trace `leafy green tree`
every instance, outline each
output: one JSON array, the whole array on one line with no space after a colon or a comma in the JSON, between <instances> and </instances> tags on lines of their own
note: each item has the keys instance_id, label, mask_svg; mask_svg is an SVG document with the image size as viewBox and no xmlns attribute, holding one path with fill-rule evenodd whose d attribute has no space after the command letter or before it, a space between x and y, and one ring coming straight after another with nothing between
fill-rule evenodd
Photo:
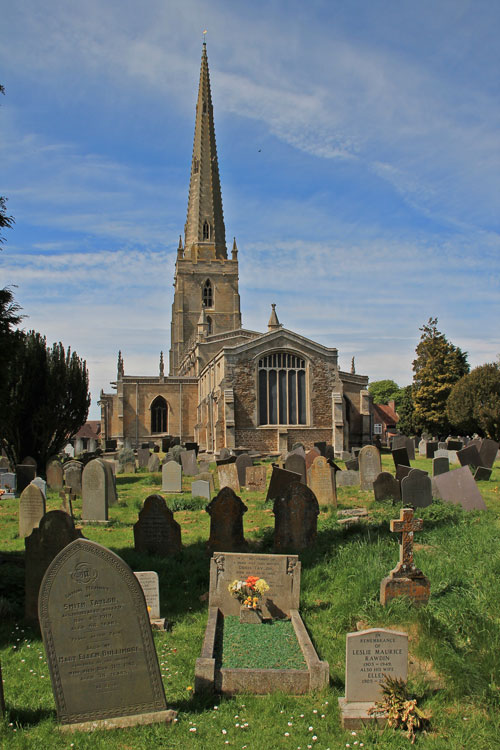
<instances>
[{"instance_id":1,"label":"leafy green tree","mask_svg":"<svg viewBox=\"0 0 500 750\"><path fill-rule=\"evenodd\" d=\"M6 207L6 198L0 195L0 229L6 228L10 228L14 222L14 218L8 215ZM5 94L5 89L0 83L0 94ZM4 238L0 232L0 244L4 242Z\"/></svg>"},{"instance_id":2,"label":"leafy green tree","mask_svg":"<svg viewBox=\"0 0 500 750\"><path fill-rule=\"evenodd\" d=\"M13 333L14 345L7 367L0 419L0 433L8 457L15 465L26 455L34 456L40 466L44 466L47 459L61 449L68 438L74 434L86 420L90 403L86 363L69 349L66 354L62 343L56 343L51 347L47 347L45 338L33 331L26 333L18 331Z\"/></svg>"},{"instance_id":3,"label":"leafy green tree","mask_svg":"<svg viewBox=\"0 0 500 750\"><path fill-rule=\"evenodd\" d=\"M459 431L471 434L475 432L492 439L500 441L500 365L496 363L490 363L475 368L468 374L462 377L453 387L447 400L447 413L450 423Z\"/></svg>"},{"instance_id":4,"label":"leafy green tree","mask_svg":"<svg viewBox=\"0 0 500 750\"><path fill-rule=\"evenodd\" d=\"M422 332L420 341L416 348L416 358L413 363L414 376L413 381L414 417L416 427L420 430L428 431L433 434L446 433L450 428L446 410L447 400L453 386L463 376L469 372L469 366L467 360L467 354L448 341L443 333L437 329L437 318L430 318L427 324L420 328Z\"/></svg>"},{"instance_id":5,"label":"leafy green tree","mask_svg":"<svg viewBox=\"0 0 500 750\"><path fill-rule=\"evenodd\" d=\"M393 380L387 379L376 381L368 385L368 389L373 398L373 402L376 404L388 404L390 400L394 400L396 404L396 411L399 402L401 389Z\"/></svg>"},{"instance_id":6,"label":"leafy green tree","mask_svg":"<svg viewBox=\"0 0 500 750\"><path fill-rule=\"evenodd\" d=\"M399 405L397 411L399 418L397 425L398 431L403 434L408 436L416 434L417 430L414 417L414 411L413 388L411 384L405 387L400 389L400 394Z\"/></svg>"}]
</instances>

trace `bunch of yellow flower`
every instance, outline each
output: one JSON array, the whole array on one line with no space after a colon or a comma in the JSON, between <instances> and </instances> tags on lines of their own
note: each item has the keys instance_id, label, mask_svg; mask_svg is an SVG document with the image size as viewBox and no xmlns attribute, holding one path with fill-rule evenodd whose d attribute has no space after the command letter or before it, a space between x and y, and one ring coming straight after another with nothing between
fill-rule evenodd
<instances>
[{"instance_id":1,"label":"bunch of yellow flower","mask_svg":"<svg viewBox=\"0 0 500 750\"><path fill-rule=\"evenodd\" d=\"M245 581L241 581L235 580L228 586L228 590L234 597L238 599L243 606L254 609L259 609L259 599L270 589L267 583L264 579L257 576L248 576Z\"/></svg>"}]
</instances>

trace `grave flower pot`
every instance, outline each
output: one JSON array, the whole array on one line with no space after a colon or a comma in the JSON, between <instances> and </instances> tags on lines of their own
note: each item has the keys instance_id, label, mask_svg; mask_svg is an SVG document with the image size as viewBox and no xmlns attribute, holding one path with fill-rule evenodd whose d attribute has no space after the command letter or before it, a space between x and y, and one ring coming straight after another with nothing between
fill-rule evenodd
<instances>
[{"instance_id":1,"label":"grave flower pot","mask_svg":"<svg viewBox=\"0 0 500 750\"><path fill-rule=\"evenodd\" d=\"M250 608L246 606L242 605L240 608L240 612L239 619L241 623L254 624L258 624L262 623L262 614L261 610L257 609Z\"/></svg>"}]
</instances>

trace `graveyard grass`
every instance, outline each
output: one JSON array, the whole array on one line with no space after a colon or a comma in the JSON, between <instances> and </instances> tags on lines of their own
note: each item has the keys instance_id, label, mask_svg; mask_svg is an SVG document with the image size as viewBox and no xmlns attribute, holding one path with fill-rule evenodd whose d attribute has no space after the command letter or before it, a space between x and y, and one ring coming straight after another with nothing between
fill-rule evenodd
<instances>
[{"instance_id":1,"label":"graveyard grass","mask_svg":"<svg viewBox=\"0 0 500 750\"><path fill-rule=\"evenodd\" d=\"M2 555L0 586L0 643L7 716L0 726L0 747L14 750L27 748L139 750L189 748L247 748L251 750L325 748L408 748L406 736L388 729L380 733L372 729L359 730L355 735L341 729L337 698L344 695L346 633L361 628L384 626L409 633L410 686L424 709L432 711L431 729L416 740L419 747L437 749L461 748L488 749L498 747L500 732L500 622L498 601L500 590L500 464L496 463L491 481L479 483L488 511L467 513L454 506L435 503L415 514L424 518L424 530L415 536L415 563L431 581L431 600L425 608L413 608L406 600L396 600L384 609L379 603L379 583L398 562L397 537L389 532L389 519L399 517L399 510L388 503L373 503L373 493L350 487L338 488L338 509L366 506L370 515L347 529L338 523L335 509L321 507L316 545L302 553L301 614L320 658L330 662L330 686L319 693L298 697L279 693L268 696L241 695L233 698L205 697L193 693L195 660L200 655L207 615L209 557L206 548L210 523L202 500L190 501L191 478L184 478L184 493L166 498L182 529L183 554L177 558L163 559L140 555L134 552L132 526L147 495L161 492L161 475L144 472L117 477L119 504L110 509L110 524L105 527L85 525L83 535L114 550L135 570L157 570L160 580L161 611L169 623L169 630L154 634L168 705L178 711L178 721L170 726L155 725L88 734L61 735L57 730L54 703L43 646L39 634L23 623L24 543L18 536L17 500L0 501L0 548ZM240 492L248 510L243 519L250 552L272 553L273 516L264 494ZM60 507L58 495L48 492L47 511ZM430 470L431 460L417 458L412 465ZM391 456L383 456L383 470L393 471ZM81 501L76 500L75 515L78 522L81 512Z\"/></svg>"}]
</instances>

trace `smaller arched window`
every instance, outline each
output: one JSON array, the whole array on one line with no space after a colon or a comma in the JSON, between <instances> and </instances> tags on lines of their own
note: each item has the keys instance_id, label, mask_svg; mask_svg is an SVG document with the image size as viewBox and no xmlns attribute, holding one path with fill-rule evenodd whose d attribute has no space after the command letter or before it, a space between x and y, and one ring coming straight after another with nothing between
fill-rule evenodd
<instances>
[{"instance_id":1,"label":"smaller arched window","mask_svg":"<svg viewBox=\"0 0 500 750\"><path fill-rule=\"evenodd\" d=\"M193 162L193 173L195 174L199 172L199 159L195 158Z\"/></svg>"},{"instance_id":2,"label":"smaller arched window","mask_svg":"<svg viewBox=\"0 0 500 750\"><path fill-rule=\"evenodd\" d=\"M210 225L206 219L203 224L203 233L202 231L203 240L209 240L210 238Z\"/></svg>"},{"instance_id":3,"label":"smaller arched window","mask_svg":"<svg viewBox=\"0 0 500 750\"><path fill-rule=\"evenodd\" d=\"M202 298L202 302L204 307L209 307L210 309L213 305L213 294L212 285L209 279L207 279L203 287Z\"/></svg>"},{"instance_id":4,"label":"smaller arched window","mask_svg":"<svg viewBox=\"0 0 500 750\"><path fill-rule=\"evenodd\" d=\"M202 109L204 114L208 113L207 112L207 105L206 101L203 101L203 107Z\"/></svg>"},{"instance_id":5,"label":"smaller arched window","mask_svg":"<svg viewBox=\"0 0 500 750\"><path fill-rule=\"evenodd\" d=\"M212 320L210 316L207 316L206 320L207 324L207 331L208 335L212 334L213 330L213 324Z\"/></svg>"},{"instance_id":6,"label":"smaller arched window","mask_svg":"<svg viewBox=\"0 0 500 750\"><path fill-rule=\"evenodd\" d=\"M150 408L151 410L151 433L158 433L167 432L167 403L163 397L157 396L152 403Z\"/></svg>"}]
</instances>

